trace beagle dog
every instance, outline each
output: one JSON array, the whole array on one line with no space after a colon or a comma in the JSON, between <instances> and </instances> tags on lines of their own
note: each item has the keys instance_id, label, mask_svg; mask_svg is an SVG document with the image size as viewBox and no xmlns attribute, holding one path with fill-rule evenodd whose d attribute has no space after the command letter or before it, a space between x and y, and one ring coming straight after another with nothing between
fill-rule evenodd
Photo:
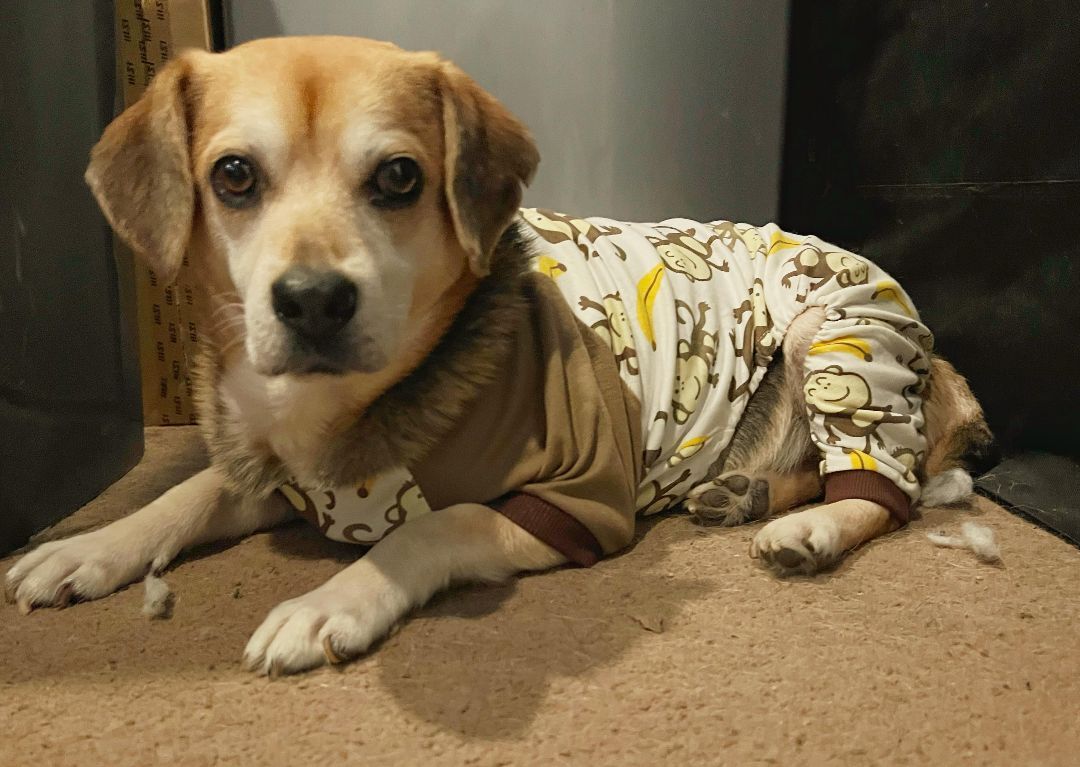
<instances>
[{"instance_id":1,"label":"beagle dog","mask_svg":"<svg viewBox=\"0 0 1080 767\"><path fill-rule=\"evenodd\" d=\"M826 569L845 552L902 524L913 504L961 500L972 489L962 461L990 441L981 410L961 376L931 352L930 337L897 284L866 261L814 239L726 221L637 225L519 208L540 157L524 125L457 67L433 54L406 52L390 44L341 36L258 40L219 54L186 51L161 70L143 97L112 122L93 151L85 177L114 231L168 283L185 262L199 285L198 414L212 465L130 515L98 530L39 546L7 573L5 590L23 611L101 597L163 568L185 549L266 529L301 515L332 537L373 546L364 556L309 593L285 601L266 616L243 651L247 667L264 674L291 673L356 657L436 592L454 583L500 579L571 563L587 566L630 543L637 515L683 506L702 524L733 524L778 515L826 496L824 504L773 519L758 531L750 553L781 574Z\"/></svg>"}]
</instances>

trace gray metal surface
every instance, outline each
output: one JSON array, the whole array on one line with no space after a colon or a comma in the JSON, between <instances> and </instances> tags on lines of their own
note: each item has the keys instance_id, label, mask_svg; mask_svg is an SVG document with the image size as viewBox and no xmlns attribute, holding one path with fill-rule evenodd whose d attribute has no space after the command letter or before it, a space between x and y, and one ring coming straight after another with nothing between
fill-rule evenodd
<instances>
[{"instance_id":1,"label":"gray metal surface","mask_svg":"<svg viewBox=\"0 0 1080 767\"><path fill-rule=\"evenodd\" d=\"M224 0L227 43L233 44L259 37L287 34L345 34L387 39L409 49L434 49L451 58L512 109L533 131L542 152L541 168L525 202L583 215L605 215L633 220L653 220L665 217L726 218L761 223L775 219L778 196L788 12L787 0L543 0L460 0L451 3L426 0L325 0L315 3L290 0Z\"/></svg>"}]
</instances>

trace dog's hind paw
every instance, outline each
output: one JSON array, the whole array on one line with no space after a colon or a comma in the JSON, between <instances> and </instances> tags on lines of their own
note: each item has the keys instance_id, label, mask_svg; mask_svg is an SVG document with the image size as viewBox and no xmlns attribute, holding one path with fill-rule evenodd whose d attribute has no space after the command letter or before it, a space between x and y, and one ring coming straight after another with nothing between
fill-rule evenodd
<instances>
[{"instance_id":1,"label":"dog's hind paw","mask_svg":"<svg viewBox=\"0 0 1080 767\"><path fill-rule=\"evenodd\" d=\"M762 519L768 515L770 504L770 488L768 479L733 472L721 475L715 479L697 486L690 490L684 505L696 523L703 525L733 526Z\"/></svg>"},{"instance_id":2,"label":"dog's hind paw","mask_svg":"<svg viewBox=\"0 0 1080 767\"><path fill-rule=\"evenodd\" d=\"M779 575L814 574L833 565L844 552L841 530L835 519L827 511L817 508L796 513L774 520L761 529L752 541L750 552L751 557L760 559Z\"/></svg>"}]
</instances>

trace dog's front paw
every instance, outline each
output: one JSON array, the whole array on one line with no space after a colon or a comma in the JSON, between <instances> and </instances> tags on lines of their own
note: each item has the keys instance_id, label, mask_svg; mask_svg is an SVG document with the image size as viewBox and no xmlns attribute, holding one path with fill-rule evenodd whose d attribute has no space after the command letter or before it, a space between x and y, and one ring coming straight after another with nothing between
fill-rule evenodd
<instances>
[{"instance_id":1,"label":"dog's front paw","mask_svg":"<svg viewBox=\"0 0 1080 767\"><path fill-rule=\"evenodd\" d=\"M763 527L754 538L750 550L751 557L760 558L780 575L804 574L809 575L821 571L836 562L844 551L840 526L828 511L818 508L795 513L772 521Z\"/></svg>"},{"instance_id":2,"label":"dog's front paw","mask_svg":"<svg viewBox=\"0 0 1080 767\"><path fill-rule=\"evenodd\" d=\"M110 526L102 529L63 540L45 543L26 555L11 568L5 578L5 595L16 603L24 614L37 607L64 606L76 599L95 599L107 595L145 575L153 563L146 560L142 541L132 541Z\"/></svg>"},{"instance_id":3,"label":"dog's front paw","mask_svg":"<svg viewBox=\"0 0 1080 767\"><path fill-rule=\"evenodd\" d=\"M322 586L302 596L284 602L272 610L250 639L244 653L246 668L272 677L306 670L327 664L341 663L365 652L373 643L387 634L412 606L406 594L394 584L372 573L366 578L350 571L366 563L361 561Z\"/></svg>"}]
</instances>

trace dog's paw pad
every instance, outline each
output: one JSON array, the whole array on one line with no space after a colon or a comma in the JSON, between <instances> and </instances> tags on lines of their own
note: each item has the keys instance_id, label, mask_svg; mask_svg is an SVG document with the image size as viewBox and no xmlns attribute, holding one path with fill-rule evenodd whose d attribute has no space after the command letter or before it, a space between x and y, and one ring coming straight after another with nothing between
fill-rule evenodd
<instances>
[{"instance_id":1,"label":"dog's paw pad","mask_svg":"<svg viewBox=\"0 0 1080 767\"><path fill-rule=\"evenodd\" d=\"M697 524L731 526L764 518L769 513L769 484L767 479L752 477L738 473L728 473L690 490L685 506Z\"/></svg>"},{"instance_id":2,"label":"dog's paw pad","mask_svg":"<svg viewBox=\"0 0 1080 767\"><path fill-rule=\"evenodd\" d=\"M778 566L787 570L797 570L801 571L813 566L812 558L808 558L804 553L792 548L782 547L770 555L771 558Z\"/></svg>"}]
</instances>

